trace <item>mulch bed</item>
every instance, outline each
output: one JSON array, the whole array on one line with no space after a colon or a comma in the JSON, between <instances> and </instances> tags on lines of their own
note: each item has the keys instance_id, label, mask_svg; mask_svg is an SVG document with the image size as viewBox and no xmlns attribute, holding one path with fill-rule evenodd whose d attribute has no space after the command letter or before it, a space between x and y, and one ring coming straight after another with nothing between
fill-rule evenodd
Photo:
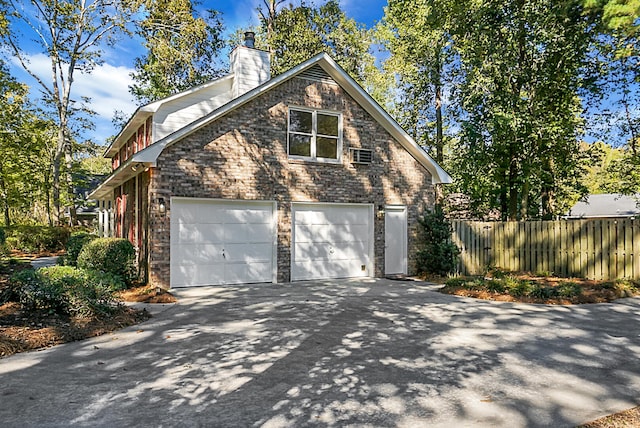
<instances>
[{"instance_id":1,"label":"mulch bed","mask_svg":"<svg viewBox=\"0 0 640 428\"><path fill-rule=\"evenodd\" d=\"M63 343L75 341L104 334L132 325L142 322L150 318L150 314L145 310L137 310L123 306L117 309L116 313L110 318L101 320L85 318L66 317L42 311L23 311L18 303L10 302L0 306L0 358L17 353L44 348Z\"/></svg>"},{"instance_id":2,"label":"mulch bed","mask_svg":"<svg viewBox=\"0 0 640 428\"><path fill-rule=\"evenodd\" d=\"M19 303L10 302L0 306L0 358L18 353L44 348L63 343L75 341L100 335L143 322L152 316L146 311L120 306L111 317L104 319L83 318L63 316L43 311L24 311ZM128 302L161 303L173 303L177 301L175 297L165 290L153 288L148 286L139 286L119 293L119 299ZM0 293L9 283L9 278L16 272L26 269L31 269L29 262L24 260L9 262L5 260L0 260ZM29 256L20 253L21 257Z\"/></svg>"},{"instance_id":3,"label":"mulch bed","mask_svg":"<svg viewBox=\"0 0 640 428\"><path fill-rule=\"evenodd\" d=\"M573 278L543 277L539 277L528 274L513 275L519 279L532 281L545 286L556 287L568 281L578 285L582 290L581 294L568 298L535 298L527 296L519 297L515 297L506 293L494 292L483 290L470 290L463 287L448 286L444 285L439 291L442 293L487 300L541 304L566 305L600 303L606 303L611 302L622 297L631 297L631 295L625 296L621 296L610 288L602 287L607 282L601 281ZM433 277L428 280L444 284L444 281Z\"/></svg>"},{"instance_id":4,"label":"mulch bed","mask_svg":"<svg viewBox=\"0 0 640 428\"><path fill-rule=\"evenodd\" d=\"M639 406L611 415L599 419L580 426L577 428L623 428L640 427L640 406Z\"/></svg>"}]
</instances>

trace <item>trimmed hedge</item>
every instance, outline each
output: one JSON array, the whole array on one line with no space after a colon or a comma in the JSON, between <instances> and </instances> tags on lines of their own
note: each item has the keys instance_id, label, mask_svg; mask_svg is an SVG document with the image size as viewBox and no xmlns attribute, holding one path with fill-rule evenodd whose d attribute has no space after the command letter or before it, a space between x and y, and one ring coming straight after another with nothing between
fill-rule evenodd
<instances>
[{"instance_id":1,"label":"trimmed hedge","mask_svg":"<svg viewBox=\"0 0 640 428\"><path fill-rule=\"evenodd\" d=\"M19 301L27 310L46 310L60 314L87 317L96 317L111 314L118 304L114 294L116 290L122 289L126 286L119 277L112 274L95 271L82 270L69 266L54 266L37 270L23 270L13 275L11 279L11 294L8 293L2 296L6 300Z\"/></svg>"},{"instance_id":2,"label":"trimmed hedge","mask_svg":"<svg viewBox=\"0 0 640 428\"><path fill-rule=\"evenodd\" d=\"M87 243L86 243L80 252L77 259L77 266L82 269L95 270L118 275L124 280L127 285L130 285L135 278L135 250L132 244L128 240L120 238L99 238Z\"/></svg>"},{"instance_id":3,"label":"trimmed hedge","mask_svg":"<svg viewBox=\"0 0 640 428\"><path fill-rule=\"evenodd\" d=\"M69 238L66 245L66 255L59 257L59 264L67 266L76 266L78 256L84 245L98 238L98 236L91 234L87 232L73 232Z\"/></svg>"},{"instance_id":4,"label":"trimmed hedge","mask_svg":"<svg viewBox=\"0 0 640 428\"><path fill-rule=\"evenodd\" d=\"M6 238L6 246L10 249L31 253L44 252L55 252L64 249L70 235L70 229L63 227L33 226L13 226L5 228Z\"/></svg>"}]
</instances>

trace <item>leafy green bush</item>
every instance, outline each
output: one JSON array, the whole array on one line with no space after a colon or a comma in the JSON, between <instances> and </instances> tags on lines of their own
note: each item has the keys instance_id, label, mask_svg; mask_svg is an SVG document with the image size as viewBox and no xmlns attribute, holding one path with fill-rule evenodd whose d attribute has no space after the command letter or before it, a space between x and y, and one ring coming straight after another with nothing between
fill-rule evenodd
<instances>
[{"instance_id":1,"label":"leafy green bush","mask_svg":"<svg viewBox=\"0 0 640 428\"><path fill-rule=\"evenodd\" d=\"M509 294L515 297L524 297L530 295L533 288L532 284L528 281L524 280L520 280L512 276L509 276L504 279L505 288Z\"/></svg>"},{"instance_id":2,"label":"leafy green bush","mask_svg":"<svg viewBox=\"0 0 640 428\"><path fill-rule=\"evenodd\" d=\"M619 279L614 281L610 288L615 292L616 296L621 297L631 297L638 293L639 288L639 284L635 281L627 279Z\"/></svg>"},{"instance_id":3,"label":"leafy green bush","mask_svg":"<svg viewBox=\"0 0 640 428\"><path fill-rule=\"evenodd\" d=\"M502 293L504 292L506 287L505 286L502 280L488 280L485 285L486 289L491 292Z\"/></svg>"},{"instance_id":4,"label":"leafy green bush","mask_svg":"<svg viewBox=\"0 0 640 428\"><path fill-rule=\"evenodd\" d=\"M126 286L118 276L108 273L78 269L70 266L54 266L37 270L24 270L13 275L11 279L11 287L13 294L10 300L19 301L27 310L48 310L55 313L88 317L105 315L111 313L118 304L113 292Z\"/></svg>"},{"instance_id":5,"label":"leafy green bush","mask_svg":"<svg viewBox=\"0 0 640 428\"><path fill-rule=\"evenodd\" d=\"M20 302L22 306L28 310L47 310L58 313L66 313L67 303L63 286L59 283L53 283L44 279L39 271L29 269L18 272L12 276L10 282L13 295L11 299Z\"/></svg>"},{"instance_id":6,"label":"leafy green bush","mask_svg":"<svg viewBox=\"0 0 640 428\"><path fill-rule=\"evenodd\" d=\"M126 288L124 282L117 276L110 273L80 269L70 266L52 266L39 271L46 280L63 288L67 302L66 312L71 315L86 316L98 316L112 313L116 301L113 292Z\"/></svg>"},{"instance_id":7,"label":"leafy green bush","mask_svg":"<svg viewBox=\"0 0 640 428\"><path fill-rule=\"evenodd\" d=\"M456 263L459 250L451 241L452 229L450 224L445 217L444 212L441 206L436 205L433 211L427 209L419 222L420 233L419 244L420 248L417 253L417 269L419 273L446 275L454 272L456 268Z\"/></svg>"},{"instance_id":8,"label":"leafy green bush","mask_svg":"<svg viewBox=\"0 0 640 428\"><path fill-rule=\"evenodd\" d=\"M528 295L531 297L541 299L550 299L557 298L559 294L558 289L555 287L536 284L532 284Z\"/></svg>"},{"instance_id":9,"label":"leafy green bush","mask_svg":"<svg viewBox=\"0 0 640 428\"><path fill-rule=\"evenodd\" d=\"M81 231L72 233L69 238L66 245L66 254L60 257L58 263L62 265L71 266L76 266L78 256L84 245L98 238L96 235Z\"/></svg>"},{"instance_id":10,"label":"leafy green bush","mask_svg":"<svg viewBox=\"0 0 640 428\"><path fill-rule=\"evenodd\" d=\"M557 287L558 296L564 298L570 298L578 296L582 293L582 289L579 285L575 283L570 281L566 281L559 284Z\"/></svg>"},{"instance_id":11,"label":"leafy green bush","mask_svg":"<svg viewBox=\"0 0 640 428\"><path fill-rule=\"evenodd\" d=\"M77 266L82 269L95 270L118 275L122 278L127 285L130 285L135 276L135 250L132 244L128 240L119 238L98 238L84 245L77 258Z\"/></svg>"},{"instance_id":12,"label":"leafy green bush","mask_svg":"<svg viewBox=\"0 0 640 428\"><path fill-rule=\"evenodd\" d=\"M32 253L42 252L46 251L53 252L62 250L69 238L70 232L68 228L62 227L34 226L13 226L5 228L6 238L6 245L11 249Z\"/></svg>"}]
</instances>

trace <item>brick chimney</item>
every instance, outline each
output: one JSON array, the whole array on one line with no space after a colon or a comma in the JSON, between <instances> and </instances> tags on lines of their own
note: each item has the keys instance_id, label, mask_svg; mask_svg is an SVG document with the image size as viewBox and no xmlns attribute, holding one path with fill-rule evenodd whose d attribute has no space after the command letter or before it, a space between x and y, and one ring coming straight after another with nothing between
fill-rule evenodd
<instances>
[{"instance_id":1,"label":"brick chimney","mask_svg":"<svg viewBox=\"0 0 640 428\"><path fill-rule=\"evenodd\" d=\"M255 49L255 34L252 32L245 32L245 46L238 46L232 52L230 57L231 71L234 75L232 89L233 97L236 98L264 83L271 78L269 53L261 50Z\"/></svg>"}]
</instances>

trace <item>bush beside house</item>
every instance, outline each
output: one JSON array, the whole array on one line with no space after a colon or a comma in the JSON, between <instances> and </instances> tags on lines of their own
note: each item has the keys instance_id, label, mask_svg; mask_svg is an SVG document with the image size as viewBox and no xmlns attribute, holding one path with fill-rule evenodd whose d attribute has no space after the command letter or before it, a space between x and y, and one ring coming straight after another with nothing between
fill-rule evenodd
<instances>
[{"instance_id":1,"label":"bush beside house","mask_svg":"<svg viewBox=\"0 0 640 428\"><path fill-rule=\"evenodd\" d=\"M417 262L416 262L418 273L425 274L431 274L444 276L456 272L457 256L461 253L456 245L451 241L452 231L451 225L446 218L443 210L440 205L436 205L433 210L426 209L423 215L419 220L420 248L417 253Z\"/></svg>"},{"instance_id":2,"label":"bush beside house","mask_svg":"<svg viewBox=\"0 0 640 428\"><path fill-rule=\"evenodd\" d=\"M120 276L127 285L131 285L135 278L135 250L133 246L127 239L119 238L99 238L86 243L81 249L77 258L77 264L78 268L90 270L95 270Z\"/></svg>"}]
</instances>

